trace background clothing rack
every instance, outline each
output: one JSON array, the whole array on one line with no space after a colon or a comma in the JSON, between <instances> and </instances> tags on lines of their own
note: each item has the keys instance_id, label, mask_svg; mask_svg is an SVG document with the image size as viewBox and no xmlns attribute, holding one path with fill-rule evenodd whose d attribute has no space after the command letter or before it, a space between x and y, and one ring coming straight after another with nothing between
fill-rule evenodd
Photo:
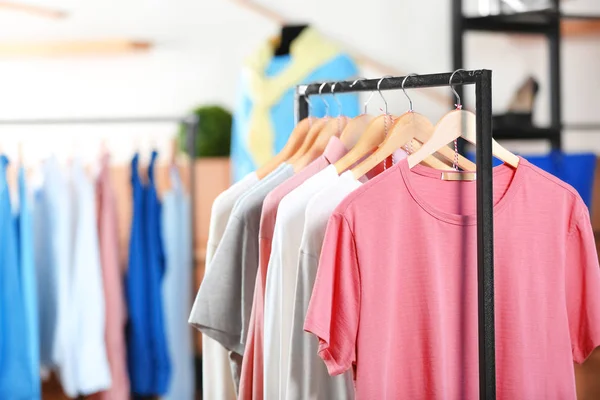
<instances>
[{"instance_id":1,"label":"background clothing rack","mask_svg":"<svg viewBox=\"0 0 600 400\"><path fill-rule=\"evenodd\" d=\"M199 120L198 116L194 114L182 116L136 116L114 117L64 118L52 118L12 119L0 120L0 126L20 126L29 125L33 126L52 125L98 125L139 124L170 123L183 124L186 129L186 145L188 153L190 157L189 167L190 209L191 216L190 221L191 227L190 232L191 254L195 255L195 232L194 221L196 221L195 197L196 183L195 169L194 167L196 136ZM196 355L195 364L196 384L197 390L201 390L201 358ZM195 271L196 261L194 258L191 267Z\"/></svg>"},{"instance_id":2,"label":"background clothing rack","mask_svg":"<svg viewBox=\"0 0 600 400\"><path fill-rule=\"evenodd\" d=\"M467 70L454 77L453 86L475 85L476 95L476 136L477 142L476 151L477 231L478 320L479 370L480 399L496 400L495 348L494 293L493 218L492 146L492 100L491 96L492 86L492 72L488 70ZM410 76L403 85L404 77L395 77L380 79L360 80L353 85L353 81L335 82L334 92L339 93L387 90L449 86L451 73ZM298 121L309 116L307 96L318 95L320 91L331 93L333 81L320 88L321 84L300 85L296 87L295 105L296 117Z\"/></svg>"},{"instance_id":3,"label":"background clothing rack","mask_svg":"<svg viewBox=\"0 0 600 400\"><path fill-rule=\"evenodd\" d=\"M76 125L133 124L158 123L172 123L183 124L186 128L186 145L191 162L189 166L191 207L191 219L192 227L191 232L192 254L194 254L195 233L193 225L193 221L195 221L195 203L194 199L195 187L195 170L193 167L193 161L195 153L195 135L199 121L197 116L192 114L184 116L134 116L116 117L52 118L10 119L0 120L0 126L47 125ZM195 262L191 267L194 268Z\"/></svg>"}]
</instances>

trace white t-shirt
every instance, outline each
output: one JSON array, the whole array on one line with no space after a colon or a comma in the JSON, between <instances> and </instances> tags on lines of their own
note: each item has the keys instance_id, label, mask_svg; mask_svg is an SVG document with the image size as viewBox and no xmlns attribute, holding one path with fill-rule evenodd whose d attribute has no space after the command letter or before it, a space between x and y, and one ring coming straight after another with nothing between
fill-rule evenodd
<instances>
[{"instance_id":1,"label":"white t-shirt","mask_svg":"<svg viewBox=\"0 0 600 400\"><path fill-rule=\"evenodd\" d=\"M284 197L279 204L272 242L272 248L268 266L265 295L264 348L264 399L306 398L286 395L289 366L289 352L292 324L292 315L294 307L294 294L299 252L304 225L305 211L305 206L313 195L337 180L338 176L334 166L330 165L307 180L297 188Z\"/></svg>"},{"instance_id":2,"label":"white t-shirt","mask_svg":"<svg viewBox=\"0 0 600 400\"><path fill-rule=\"evenodd\" d=\"M221 400L235 400L236 396L234 384L231 372L229 353L220 343L203 334L202 338L203 360L203 398ZM224 233L231 212L237 200L248 190L259 181L258 177L255 172L252 172L220 194L214 201L212 206L205 264L207 273L211 261ZM194 326L194 320L196 303L194 303L188 322Z\"/></svg>"},{"instance_id":3,"label":"white t-shirt","mask_svg":"<svg viewBox=\"0 0 600 400\"><path fill-rule=\"evenodd\" d=\"M336 207L347 195L359 187L362 183L354 178L351 171L347 171L310 198L305 208L305 219L298 263L295 291L295 302L292 319L292 334L290 344L290 361L287 384L287 392L288 398L310 398L314 400L345 399L352 399L354 395L352 376L350 372L333 377L329 375L326 366L318 355L318 339L303 330L304 322L316 276L319 258L328 220Z\"/></svg>"}]
</instances>

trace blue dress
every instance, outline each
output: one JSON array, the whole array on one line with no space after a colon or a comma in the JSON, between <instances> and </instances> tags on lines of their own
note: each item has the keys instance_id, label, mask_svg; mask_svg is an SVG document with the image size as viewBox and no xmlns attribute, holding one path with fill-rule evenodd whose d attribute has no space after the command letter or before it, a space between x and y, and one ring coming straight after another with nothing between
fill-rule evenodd
<instances>
[{"instance_id":1,"label":"blue dress","mask_svg":"<svg viewBox=\"0 0 600 400\"><path fill-rule=\"evenodd\" d=\"M128 366L132 393L138 395L161 395L167 391L170 375L170 366L166 342L163 315L161 285L164 274L164 258L160 236L160 206L154 184L154 165L157 155L154 151L148 170L149 184L144 186L138 173L139 155L135 155L131 163L133 199L133 214L129 250L129 263L126 281L126 286L129 320L127 332L128 354Z\"/></svg>"}]
</instances>

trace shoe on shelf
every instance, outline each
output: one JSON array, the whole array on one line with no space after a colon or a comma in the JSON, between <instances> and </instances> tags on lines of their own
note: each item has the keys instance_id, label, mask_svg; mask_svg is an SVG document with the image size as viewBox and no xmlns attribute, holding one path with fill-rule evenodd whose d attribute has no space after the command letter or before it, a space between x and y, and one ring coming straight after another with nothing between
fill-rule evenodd
<instances>
[{"instance_id":1,"label":"shoe on shelf","mask_svg":"<svg viewBox=\"0 0 600 400\"><path fill-rule=\"evenodd\" d=\"M526 79L513 96L507 111L505 114L497 115L493 116L493 126L496 128L508 128L517 126L521 127L528 126L533 126L532 119L533 108L539 89L539 85L536 79L530 76Z\"/></svg>"}]
</instances>

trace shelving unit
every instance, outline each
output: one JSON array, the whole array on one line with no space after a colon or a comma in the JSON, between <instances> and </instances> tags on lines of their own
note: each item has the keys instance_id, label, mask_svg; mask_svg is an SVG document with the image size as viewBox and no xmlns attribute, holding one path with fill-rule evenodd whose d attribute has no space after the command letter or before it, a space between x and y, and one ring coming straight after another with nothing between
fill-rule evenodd
<instances>
[{"instance_id":1,"label":"shelving unit","mask_svg":"<svg viewBox=\"0 0 600 400\"><path fill-rule=\"evenodd\" d=\"M549 47L549 55L551 123L549 127L543 127L507 129L493 129L493 138L500 139L548 140L555 149L562 149L562 133L563 125L561 105L561 38L566 35L589 34L596 32L600 33L600 15L573 15L561 13L559 4L559 0L552 0L552 9L511 14L469 17L463 15L463 0L453 0L452 9L453 67L457 69L465 67L464 62L464 34L469 31L481 31L514 34L533 34L546 36ZM462 97L462 88L458 87L457 90Z\"/></svg>"}]
</instances>

